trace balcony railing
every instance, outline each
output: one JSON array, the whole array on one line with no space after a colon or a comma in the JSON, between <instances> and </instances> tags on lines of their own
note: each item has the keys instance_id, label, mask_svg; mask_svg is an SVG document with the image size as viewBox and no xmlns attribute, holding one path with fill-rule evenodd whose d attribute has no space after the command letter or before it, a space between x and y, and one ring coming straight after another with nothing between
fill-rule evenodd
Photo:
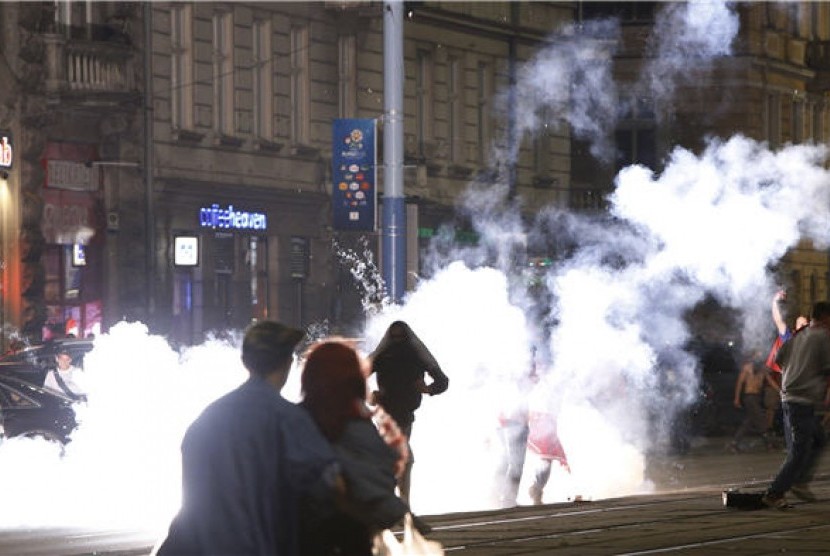
<instances>
[{"instance_id":1,"label":"balcony railing","mask_svg":"<svg viewBox=\"0 0 830 556\"><path fill-rule=\"evenodd\" d=\"M132 62L132 50L130 46L118 43L68 39L60 34L44 35L47 59L47 68L46 89L51 93L91 92L108 93L125 93L134 90L134 82Z\"/></svg>"}]
</instances>

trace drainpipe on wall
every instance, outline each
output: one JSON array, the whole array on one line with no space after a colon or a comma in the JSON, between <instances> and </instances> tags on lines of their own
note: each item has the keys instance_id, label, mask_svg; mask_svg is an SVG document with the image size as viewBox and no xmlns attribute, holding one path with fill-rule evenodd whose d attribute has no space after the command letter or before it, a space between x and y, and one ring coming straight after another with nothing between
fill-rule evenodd
<instances>
[{"instance_id":1,"label":"drainpipe on wall","mask_svg":"<svg viewBox=\"0 0 830 556\"><path fill-rule=\"evenodd\" d=\"M508 150L512 155L508 160L508 199L512 201L516 198L517 186L517 168L519 152L519 147L517 134L516 113L516 77L517 55L517 27L519 23L519 15L520 6L518 2L510 2L510 18L512 30L508 45L508 66L509 92L507 132L508 136Z\"/></svg>"},{"instance_id":2,"label":"drainpipe on wall","mask_svg":"<svg viewBox=\"0 0 830 556\"><path fill-rule=\"evenodd\" d=\"M153 162L153 106L152 73L152 14L153 6L151 2L143 3L144 19L144 131L145 135L144 154L145 214L145 223L147 291L147 297L148 317L155 315L155 232L153 182L154 167ZM148 322L148 326L152 324Z\"/></svg>"}]
</instances>

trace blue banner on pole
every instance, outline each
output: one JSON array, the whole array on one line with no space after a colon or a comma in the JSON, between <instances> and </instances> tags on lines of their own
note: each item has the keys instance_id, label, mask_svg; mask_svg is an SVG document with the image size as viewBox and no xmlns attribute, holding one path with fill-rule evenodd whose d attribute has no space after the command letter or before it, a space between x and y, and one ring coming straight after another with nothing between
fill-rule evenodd
<instances>
[{"instance_id":1,"label":"blue banner on pole","mask_svg":"<svg viewBox=\"0 0 830 556\"><path fill-rule=\"evenodd\" d=\"M333 217L333 229L343 231L375 231L377 198L376 179L376 119L335 119L333 123L332 166L333 191L332 195Z\"/></svg>"}]
</instances>

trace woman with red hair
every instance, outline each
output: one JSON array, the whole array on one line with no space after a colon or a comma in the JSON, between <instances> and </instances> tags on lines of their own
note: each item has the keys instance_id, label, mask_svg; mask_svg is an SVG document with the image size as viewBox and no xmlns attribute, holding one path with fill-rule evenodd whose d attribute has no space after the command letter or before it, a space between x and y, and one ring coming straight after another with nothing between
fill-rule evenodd
<instances>
[{"instance_id":1,"label":"woman with red hair","mask_svg":"<svg viewBox=\"0 0 830 556\"><path fill-rule=\"evenodd\" d=\"M347 489L345 505L336 514L308 525L303 553L318 556L340 555L357 556L370 556L372 552L372 540L375 534L400 522L410 509L395 493L397 479L396 474L405 467L405 442L393 421L387 417L382 418L381 433L373 422L372 413L366 405L367 388L366 381L367 369L365 363L355 350L343 341L328 340L314 345L307 354L301 379L303 398L301 405L308 411L324 436L331 442L340 462Z\"/></svg>"}]
</instances>

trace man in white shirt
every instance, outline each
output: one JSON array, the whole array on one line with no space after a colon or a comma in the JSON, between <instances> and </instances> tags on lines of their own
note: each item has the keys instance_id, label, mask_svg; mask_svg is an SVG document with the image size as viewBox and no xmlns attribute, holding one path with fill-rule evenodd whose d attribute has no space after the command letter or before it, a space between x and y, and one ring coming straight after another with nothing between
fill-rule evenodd
<instances>
[{"instance_id":1,"label":"man in white shirt","mask_svg":"<svg viewBox=\"0 0 830 556\"><path fill-rule=\"evenodd\" d=\"M64 350L57 352L55 357L56 363L56 368L48 370L44 384L44 387L69 397L75 400L81 401L86 399L85 391L79 382L82 382L82 377L78 376L84 371L73 365L72 356Z\"/></svg>"}]
</instances>

